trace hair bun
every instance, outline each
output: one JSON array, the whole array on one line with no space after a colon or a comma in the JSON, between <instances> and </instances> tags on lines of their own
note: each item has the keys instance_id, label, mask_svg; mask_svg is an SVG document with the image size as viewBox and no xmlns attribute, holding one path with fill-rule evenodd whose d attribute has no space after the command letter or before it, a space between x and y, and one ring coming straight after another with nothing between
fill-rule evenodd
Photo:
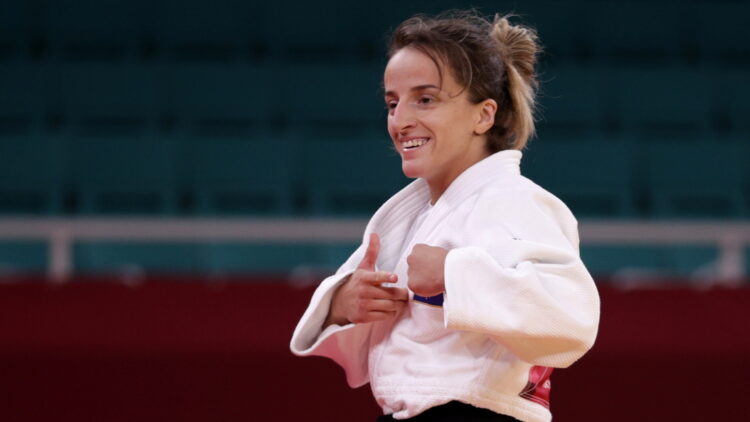
<instances>
[{"instance_id":1,"label":"hair bun","mask_svg":"<svg viewBox=\"0 0 750 422\"><path fill-rule=\"evenodd\" d=\"M538 86L535 74L537 55L540 50L537 33L533 29L519 25L511 25L507 16L496 14L492 25L491 36L497 41L499 53L505 66L507 90L512 103L512 126L509 131L513 134L515 147L523 146L535 133L534 115L536 91Z\"/></svg>"},{"instance_id":2,"label":"hair bun","mask_svg":"<svg viewBox=\"0 0 750 422\"><path fill-rule=\"evenodd\" d=\"M537 59L537 55L540 49L538 42L538 36L534 29L520 25L511 25L508 19L511 15L502 16L496 13L492 28L491 35L498 43L501 54L507 65L511 65L516 68L521 75L527 80L534 77L534 71Z\"/></svg>"}]
</instances>

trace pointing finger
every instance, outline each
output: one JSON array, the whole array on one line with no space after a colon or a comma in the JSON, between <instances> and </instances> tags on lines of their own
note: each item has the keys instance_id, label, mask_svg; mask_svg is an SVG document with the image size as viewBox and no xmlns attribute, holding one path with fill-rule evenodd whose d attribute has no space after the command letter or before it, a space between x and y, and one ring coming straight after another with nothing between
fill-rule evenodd
<instances>
[{"instance_id":1,"label":"pointing finger","mask_svg":"<svg viewBox=\"0 0 750 422\"><path fill-rule=\"evenodd\" d=\"M358 267L358 269L374 270L377 259L379 253L380 245L379 236L375 233L371 233L368 246L364 256Z\"/></svg>"}]
</instances>

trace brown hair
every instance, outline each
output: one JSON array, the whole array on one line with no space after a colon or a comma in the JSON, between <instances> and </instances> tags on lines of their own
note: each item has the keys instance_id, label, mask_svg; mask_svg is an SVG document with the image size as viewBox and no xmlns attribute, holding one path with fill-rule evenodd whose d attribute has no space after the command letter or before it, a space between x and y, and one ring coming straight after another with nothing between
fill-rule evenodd
<instances>
[{"instance_id":1,"label":"brown hair","mask_svg":"<svg viewBox=\"0 0 750 422\"><path fill-rule=\"evenodd\" d=\"M528 27L510 24L507 16L495 15L492 22L481 16L474 10L463 11L451 10L432 17L422 14L418 14L401 23L393 32L388 49L388 59L404 47L417 49L430 57L437 66L441 81L443 76L441 63L445 63L458 83L468 90L470 101L475 104L490 98L498 103L494 126L487 133L487 148L492 153L507 149L523 149L535 132L534 117L535 97L538 84L535 73L535 66L540 49L536 32Z\"/></svg>"}]
</instances>

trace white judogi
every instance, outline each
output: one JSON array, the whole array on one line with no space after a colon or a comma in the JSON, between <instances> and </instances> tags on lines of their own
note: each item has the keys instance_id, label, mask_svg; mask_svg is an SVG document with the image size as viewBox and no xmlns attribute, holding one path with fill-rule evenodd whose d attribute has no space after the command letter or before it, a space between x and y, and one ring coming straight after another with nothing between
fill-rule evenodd
<instances>
[{"instance_id":1,"label":"white judogi","mask_svg":"<svg viewBox=\"0 0 750 422\"><path fill-rule=\"evenodd\" d=\"M364 232L364 242L338 270L320 284L293 335L290 349L299 356L317 355L330 357L345 369L349 386L357 387L370 382L376 400L385 412L397 419L409 418L429 408L455 399L526 421L549 421L549 373L552 367L568 367L594 344L599 322L599 297L593 281L579 257L577 222L562 201L519 174L521 151L507 150L493 154L461 173L431 208L424 207L431 197L425 180L417 179L388 200L373 216ZM335 288L350 275L362 259L371 232L378 233L382 241L376 269L397 273L399 287L407 287L407 258L414 244L421 243L449 249L444 269L446 290L442 307L411 299L406 310L391 320L365 324L332 325L321 331ZM420 211L425 220L407 236Z\"/></svg>"}]
</instances>

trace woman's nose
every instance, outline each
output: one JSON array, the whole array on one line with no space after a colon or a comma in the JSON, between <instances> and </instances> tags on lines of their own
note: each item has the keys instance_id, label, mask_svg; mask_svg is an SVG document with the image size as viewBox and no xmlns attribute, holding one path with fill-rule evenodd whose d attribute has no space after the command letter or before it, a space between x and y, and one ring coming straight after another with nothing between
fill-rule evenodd
<instances>
[{"instance_id":1,"label":"woman's nose","mask_svg":"<svg viewBox=\"0 0 750 422\"><path fill-rule=\"evenodd\" d=\"M407 128L413 127L415 124L415 117L413 111L405 104L401 103L396 105L392 115L392 121L396 129L400 131Z\"/></svg>"}]
</instances>

